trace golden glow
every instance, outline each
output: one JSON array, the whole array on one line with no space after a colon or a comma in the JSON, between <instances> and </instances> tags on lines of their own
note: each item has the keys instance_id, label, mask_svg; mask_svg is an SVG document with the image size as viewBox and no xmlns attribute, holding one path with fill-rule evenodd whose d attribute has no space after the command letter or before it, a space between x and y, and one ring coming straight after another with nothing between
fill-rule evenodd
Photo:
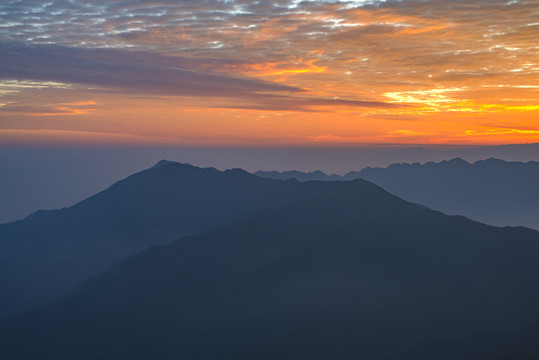
<instances>
[{"instance_id":1,"label":"golden glow","mask_svg":"<svg viewBox=\"0 0 539 360\"><path fill-rule=\"evenodd\" d=\"M539 130L529 130L509 129L490 129L486 131L481 133L471 130L465 131L466 135L470 136L485 135L516 134L536 135L539 134Z\"/></svg>"},{"instance_id":2,"label":"golden glow","mask_svg":"<svg viewBox=\"0 0 539 360\"><path fill-rule=\"evenodd\" d=\"M435 89L425 90L420 91L394 92L384 93L383 95L398 103L414 103L428 105L434 111L439 111L444 104L453 103L458 103L460 100L450 97L450 94L461 92L464 89L458 88L439 88Z\"/></svg>"},{"instance_id":3,"label":"golden glow","mask_svg":"<svg viewBox=\"0 0 539 360\"><path fill-rule=\"evenodd\" d=\"M305 61L302 59L298 59L297 62L277 62L254 64L243 67L242 70L255 76L266 76L289 75L311 73L321 73L326 71L327 67L318 66L314 64L318 59L313 59Z\"/></svg>"},{"instance_id":4,"label":"golden glow","mask_svg":"<svg viewBox=\"0 0 539 360\"><path fill-rule=\"evenodd\" d=\"M38 112L28 114L31 116L60 116L81 115L85 115L90 113L96 110L95 108L78 108L81 106L97 105L96 101L89 100L87 101L77 101L69 103L59 104L63 106L57 106L53 108L54 112Z\"/></svg>"}]
</instances>

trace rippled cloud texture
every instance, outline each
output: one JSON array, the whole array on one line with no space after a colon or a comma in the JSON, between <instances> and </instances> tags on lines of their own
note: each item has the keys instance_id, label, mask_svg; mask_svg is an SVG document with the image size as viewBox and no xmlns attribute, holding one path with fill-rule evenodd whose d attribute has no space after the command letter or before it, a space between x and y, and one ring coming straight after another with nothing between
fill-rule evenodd
<instances>
[{"instance_id":1,"label":"rippled cloud texture","mask_svg":"<svg viewBox=\"0 0 539 360\"><path fill-rule=\"evenodd\" d=\"M8 1L0 4L0 142L69 142L75 132L77 142L199 144L415 143L483 143L530 142L539 140L539 3L535 1L418 1L216 1Z\"/></svg>"}]
</instances>

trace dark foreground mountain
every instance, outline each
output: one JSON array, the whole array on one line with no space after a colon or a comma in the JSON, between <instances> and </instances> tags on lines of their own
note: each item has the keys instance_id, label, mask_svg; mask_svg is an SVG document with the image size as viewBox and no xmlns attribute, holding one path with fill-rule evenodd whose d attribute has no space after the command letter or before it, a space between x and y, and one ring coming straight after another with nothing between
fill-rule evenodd
<instances>
[{"instance_id":1,"label":"dark foreground mountain","mask_svg":"<svg viewBox=\"0 0 539 360\"><path fill-rule=\"evenodd\" d=\"M211 168L204 169L172 162L162 161L152 168L133 175L115 184L106 190L71 207L53 211L40 211L21 221L0 225L0 319L30 307L50 301L60 294L70 289L87 277L99 273L117 261L153 245L168 243L181 237L211 230L253 214L263 209L283 206L309 195L301 190L312 191L305 187L297 190L298 183L262 179L239 169L222 172Z\"/></svg>"},{"instance_id":2,"label":"dark foreground mountain","mask_svg":"<svg viewBox=\"0 0 539 360\"><path fill-rule=\"evenodd\" d=\"M183 238L171 244L152 247L119 263L104 273L87 281L72 293L48 305L25 312L0 325L0 358L13 359L396 359L440 359L463 360L527 359L538 354L539 333L531 323L539 320L539 232L524 228L495 228L457 216L448 216L419 205L408 203L363 180L348 182L313 182L296 184L315 188L317 195L281 209L264 211L254 216L205 235Z\"/></svg>"},{"instance_id":3,"label":"dark foreground mountain","mask_svg":"<svg viewBox=\"0 0 539 360\"><path fill-rule=\"evenodd\" d=\"M482 222L500 226L525 226L539 229L539 167L539 162L510 162L494 159L481 160L471 164L459 158L438 163L431 162L423 164L395 164L385 168L366 168L362 170L347 173L341 180L350 180L361 178L375 183L392 193L409 201L416 202L450 214L460 214ZM295 178L300 181L317 180L336 180L337 175L327 175L321 172L306 173L294 171L282 172L259 172L254 175L277 179L286 179Z\"/></svg>"}]
</instances>

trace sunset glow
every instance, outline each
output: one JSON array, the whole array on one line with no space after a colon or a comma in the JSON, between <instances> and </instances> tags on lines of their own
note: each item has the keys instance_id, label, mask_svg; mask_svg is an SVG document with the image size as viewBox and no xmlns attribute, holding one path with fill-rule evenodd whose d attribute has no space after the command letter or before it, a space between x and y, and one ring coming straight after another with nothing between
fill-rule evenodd
<instances>
[{"instance_id":1,"label":"sunset glow","mask_svg":"<svg viewBox=\"0 0 539 360\"><path fill-rule=\"evenodd\" d=\"M407 144L491 144L539 142L539 1L419 1L217 1L121 1L68 2L16 0L0 5L0 142L9 144L54 143L189 145L277 145L402 143Z\"/></svg>"}]
</instances>

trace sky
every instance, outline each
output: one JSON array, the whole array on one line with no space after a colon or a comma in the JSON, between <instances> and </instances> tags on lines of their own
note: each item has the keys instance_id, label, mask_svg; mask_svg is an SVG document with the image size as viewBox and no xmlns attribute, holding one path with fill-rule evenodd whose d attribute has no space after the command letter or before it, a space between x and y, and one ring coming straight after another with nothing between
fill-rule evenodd
<instances>
[{"instance_id":1,"label":"sky","mask_svg":"<svg viewBox=\"0 0 539 360\"><path fill-rule=\"evenodd\" d=\"M158 0L114 0L78 1L4 0L0 4L0 145L46 145L259 146L348 146L356 144L466 144L488 145L539 142L539 1L465 0L340 1Z\"/></svg>"}]
</instances>

